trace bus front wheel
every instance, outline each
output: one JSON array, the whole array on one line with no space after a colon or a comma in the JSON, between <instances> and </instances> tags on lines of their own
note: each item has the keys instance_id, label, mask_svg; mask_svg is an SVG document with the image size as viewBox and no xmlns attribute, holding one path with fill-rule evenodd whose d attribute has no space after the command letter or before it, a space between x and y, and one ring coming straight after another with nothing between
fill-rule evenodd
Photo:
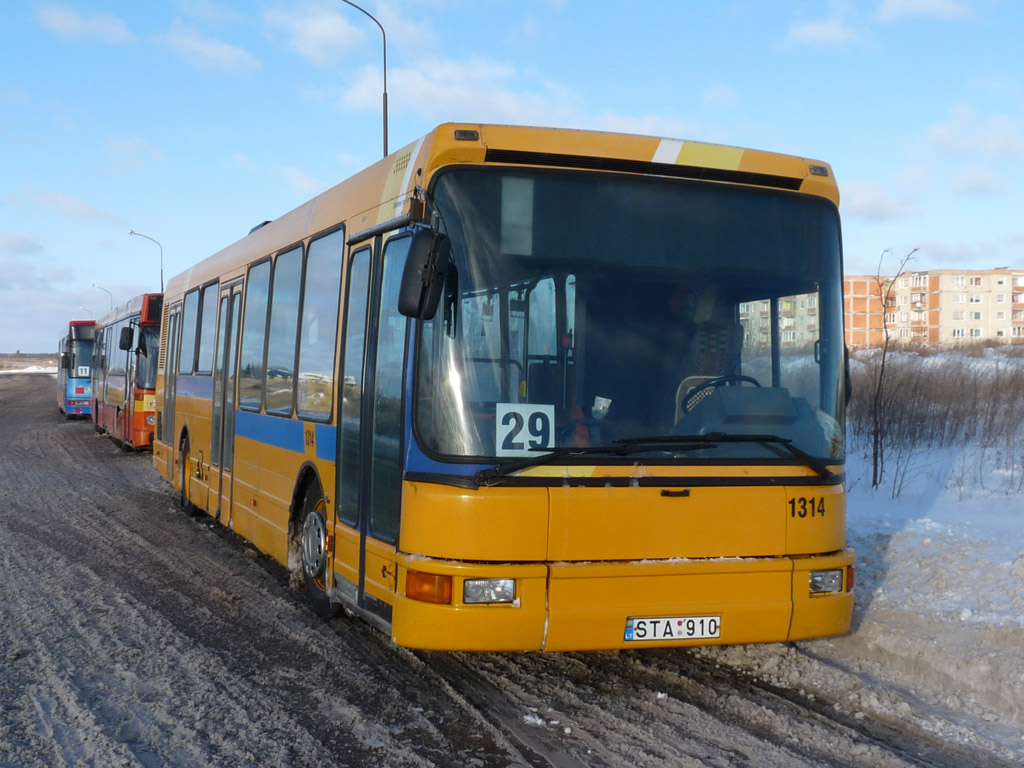
<instances>
[{"instance_id":1,"label":"bus front wheel","mask_svg":"<svg viewBox=\"0 0 1024 768\"><path fill-rule=\"evenodd\" d=\"M305 493L298 529L299 530L303 589L314 612L321 617L329 618L337 614L337 608L333 606L328 595L327 542L328 536L327 527L326 506L322 492L315 484Z\"/></svg>"}]
</instances>

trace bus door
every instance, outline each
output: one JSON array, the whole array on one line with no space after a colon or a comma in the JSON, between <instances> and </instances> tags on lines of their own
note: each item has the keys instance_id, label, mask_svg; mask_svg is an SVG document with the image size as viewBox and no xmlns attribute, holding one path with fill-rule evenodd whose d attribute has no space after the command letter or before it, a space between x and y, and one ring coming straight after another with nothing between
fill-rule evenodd
<instances>
[{"instance_id":1,"label":"bus door","mask_svg":"<svg viewBox=\"0 0 1024 768\"><path fill-rule=\"evenodd\" d=\"M164 364L164 380L163 399L159 415L157 437L168 446L168 452L165 477L168 481L175 482L176 470L174 458L177 454L177 437L175 421L175 410L176 385L179 351L179 340L181 308L180 303L168 311L166 349Z\"/></svg>"},{"instance_id":2,"label":"bus door","mask_svg":"<svg viewBox=\"0 0 1024 768\"><path fill-rule=\"evenodd\" d=\"M347 267L344 352L341 363L342 391L338 435L337 502L338 512L335 530L335 586L349 601L386 622L391 622L391 605L374 595L395 594L397 574L394 556L399 530L401 501L404 368L408 321L397 310L397 297L410 238L400 236L387 241L380 259L372 256L380 252L380 236L372 244L354 247Z\"/></svg>"},{"instance_id":3,"label":"bus door","mask_svg":"<svg viewBox=\"0 0 1024 768\"><path fill-rule=\"evenodd\" d=\"M235 417L235 389L237 374L237 354L240 324L241 294L241 281L221 288L215 359L211 447L212 464L216 477L211 481L210 489L217 496L207 508L215 511L214 517L226 526L233 527L232 510L233 483L232 476ZM222 520L222 514L226 514L228 518Z\"/></svg>"}]
</instances>

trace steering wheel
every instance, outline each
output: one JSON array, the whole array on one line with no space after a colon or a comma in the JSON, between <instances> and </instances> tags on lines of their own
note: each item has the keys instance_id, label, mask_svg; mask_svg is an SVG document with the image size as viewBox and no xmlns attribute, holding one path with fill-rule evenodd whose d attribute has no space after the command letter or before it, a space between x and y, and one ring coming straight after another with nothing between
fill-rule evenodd
<instances>
[{"instance_id":1,"label":"steering wheel","mask_svg":"<svg viewBox=\"0 0 1024 768\"><path fill-rule=\"evenodd\" d=\"M732 384L750 383L757 387L761 387L760 383L753 377L742 375L728 375L711 379L695 387L683 398L682 409L684 413L688 413L702 400L719 387Z\"/></svg>"}]
</instances>

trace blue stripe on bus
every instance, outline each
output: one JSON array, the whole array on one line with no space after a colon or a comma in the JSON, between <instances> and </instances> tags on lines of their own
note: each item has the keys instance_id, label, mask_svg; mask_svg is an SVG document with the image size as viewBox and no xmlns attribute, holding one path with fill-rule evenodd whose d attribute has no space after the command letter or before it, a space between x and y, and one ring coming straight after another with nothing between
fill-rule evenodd
<instances>
[{"instance_id":1,"label":"blue stripe on bus","mask_svg":"<svg viewBox=\"0 0 1024 768\"><path fill-rule=\"evenodd\" d=\"M299 453L305 453L304 428L303 422L287 418L266 415L242 410L237 410L236 415L236 423L235 428L237 436L253 440L268 445Z\"/></svg>"},{"instance_id":2,"label":"blue stripe on bus","mask_svg":"<svg viewBox=\"0 0 1024 768\"><path fill-rule=\"evenodd\" d=\"M335 463L337 455L337 428L326 424L317 424L314 426L315 432L316 456L319 459Z\"/></svg>"}]
</instances>

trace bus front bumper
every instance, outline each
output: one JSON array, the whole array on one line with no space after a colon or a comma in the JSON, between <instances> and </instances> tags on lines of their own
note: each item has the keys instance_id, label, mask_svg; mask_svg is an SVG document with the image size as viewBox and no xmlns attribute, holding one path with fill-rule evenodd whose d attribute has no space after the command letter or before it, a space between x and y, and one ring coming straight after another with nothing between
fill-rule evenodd
<instances>
[{"instance_id":1,"label":"bus front bumper","mask_svg":"<svg viewBox=\"0 0 1024 768\"><path fill-rule=\"evenodd\" d=\"M472 564L410 557L399 570L399 589L401 593L409 572L437 574L451 579L451 603L426 603L398 593L392 615L392 637L399 645L420 649L496 651L532 650L567 651L778 642L842 634L850 628L854 596L850 583L854 554L851 549L828 555L796 558L731 558L585 563L515 564ZM465 582L483 579L515 579L515 599L509 602L474 604L465 602ZM841 574L838 591L810 594L811 573Z\"/></svg>"}]
</instances>

